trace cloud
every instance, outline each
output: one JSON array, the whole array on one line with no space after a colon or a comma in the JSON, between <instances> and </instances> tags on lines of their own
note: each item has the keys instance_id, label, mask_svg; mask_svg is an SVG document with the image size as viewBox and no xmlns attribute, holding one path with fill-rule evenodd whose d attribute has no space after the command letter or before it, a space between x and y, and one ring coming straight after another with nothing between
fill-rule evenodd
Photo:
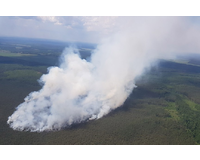
<instances>
[{"instance_id":1,"label":"cloud","mask_svg":"<svg viewBox=\"0 0 200 160\"><path fill-rule=\"evenodd\" d=\"M79 28L81 26L80 22L77 18L70 16L62 16L64 17L56 16L38 16L37 18L44 22L51 22L56 25L61 25L69 27L70 26L71 28L76 27L74 28Z\"/></svg>"},{"instance_id":2,"label":"cloud","mask_svg":"<svg viewBox=\"0 0 200 160\"><path fill-rule=\"evenodd\" d=\"M106 17L97 16L93 17L92 16L88 17L81 17L81 21L83 22L83 26L88 30L86 31L99 31L107 33L113 31L116 26L116 22L118 17L114 17L113 15L113 17L105 16Z\"/></svg>"},{"instance_id":3,"label":"cloud","mask_svg":"<svg viewBox=\"0 0 200 160\"><path fill-rule=\"evenodd\" d=\"M62 17L56 16L41 16L37 18L40 19L44 22L49 21L47 22L51 22L56 25L61 25L69 27L69 28L84 29L88 32L100 32L103 34L108 34L113 31L116 25L116 23L117 17L113 17L105 16L106 17L100 16L92 16L78 17L66 16Z\"/></svg>"}]
</instances>

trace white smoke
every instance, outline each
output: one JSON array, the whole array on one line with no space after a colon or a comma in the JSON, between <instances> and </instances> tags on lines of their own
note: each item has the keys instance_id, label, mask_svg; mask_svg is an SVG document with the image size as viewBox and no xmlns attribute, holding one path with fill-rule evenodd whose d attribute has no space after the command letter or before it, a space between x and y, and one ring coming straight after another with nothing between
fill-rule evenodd
<instances>
[{"instance_id":1,"label":"white smoke","mask_svg":"<svg viewBox=\"0 0 200 160\"><path fill-rule=\"evenodd\" d=\"M109 113L112 110L122 105L135 87L135 79L143 73L147 69L153 65L156 60L162 58L175 58L175 53L190 52L200 52L200 31L198 27L192 25L182 18L176 17L138 17L134 18L130 17L124 17L119 20L121 30L103 41L98 46L92 54L90 62L80 58L76 53L78 49L70 48L66 48L63 53L62 57L63 61L59 67L50 67L47 74L43 75L40 80L44 87L39 91L30 93L25 99L25 102L19 105L14 113L9 117L7 122L13 129L18 130L42 131L60 129L64 127L69 126L74 123L78 123L89 120L98 119Z\"/></svg>"}]
</instances>

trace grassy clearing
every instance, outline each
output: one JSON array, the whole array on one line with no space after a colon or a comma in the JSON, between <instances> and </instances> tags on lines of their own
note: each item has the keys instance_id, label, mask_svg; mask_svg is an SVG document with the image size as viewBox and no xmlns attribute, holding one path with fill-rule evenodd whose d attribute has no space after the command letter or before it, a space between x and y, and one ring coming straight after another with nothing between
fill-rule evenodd
<instances>
[{"instance_id":1,"label":"grassy clearing","mask_svg":"<svg viewBox=\"0 0 200 160\"><path fill-rule=\"evenodd\" d=\"M0 56L9 57L15 57L28 56L36 56L33 54L28 54L16 53L12 53L8 51L2 50L0 50Z\"/></svg>"},{"instance_id":2,"label":"grassy clearing","mask_svg":"<svg viewBox=\"0 0 200 160\"><path fill-rule=\"evenodd\" d=\"M11 80L23 79L28 78L26 79L31 79L42 75L42 73L40 72L28 70L16 70L12 71L8 71L4 72L5 76L6 79Z\"/></svg>"},{"instance_id":3,"label":"grassy clearing","mask_svg":"<svg viewBox=\"0 0 200 160\"><path fill-rule=\"evenodd\" d=\"M178 121L180 120L179 114L178 113L176 104L173 102L169 102L167 107L165 109L168 113L169 111L170 116L173 120Z\"/></svg>"},{"instance_id":4,"label":"grassy clearing","mask_svg":"<svg viewBox=\"0 0 200 160\"><path fill-rule=\"evenodd\" d=\"M184 99L185 102L187 103L191 110L195 111L199 111L196 109L199 108L199 105L192 101L188 99Z\"/></svg>"},{"instance_id":5,"label":"grassy clearing","mask_svg":"<svg viewBox=\"0 0 200 160\"><path fill-rule=\"evenodd\" d=\"M185 65L189 64L189 62L188 64L189 60L186 60L182 59L184 60L169 60L172 62L184 64L187 64Z\"/></svg>"}]
</instances>

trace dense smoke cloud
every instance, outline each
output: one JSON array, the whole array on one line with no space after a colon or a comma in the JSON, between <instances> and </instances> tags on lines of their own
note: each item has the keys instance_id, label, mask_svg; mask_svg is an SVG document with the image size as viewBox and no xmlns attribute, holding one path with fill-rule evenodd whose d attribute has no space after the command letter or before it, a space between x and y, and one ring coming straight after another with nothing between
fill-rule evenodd
<instances>
[{"instance_id":1,"label":"dense smoke cloud","mask_svg":"<svg viewBox=\"0 0 200 160\"><path fill-rule=\"evenodd\" d=\"M31 93L25 98L25 102L19 105L14 113L8 119L8 123L13 129L18 130L42 131L49 130L60 129L66 126L69 126L74 123L78 123L89 120L98 119L109 113L112 110L121 106L135 87L135 79L139 76L143 74L145 70L151 67L157 59L161 59L175 58L178 53L196 53L200 51L200 31L198 27L190 24L185 18L174 17L123 17L118 20L119 30L114 34L108 38L103 40L93 52L90 61L84 60L77 54L78 50L74 48L66 48L63 53L62 58L62 62L59 67L50 67L47 74L43 75L40 79L40 83L44 85L40 91Z\"/></svg>"}]
</instances>

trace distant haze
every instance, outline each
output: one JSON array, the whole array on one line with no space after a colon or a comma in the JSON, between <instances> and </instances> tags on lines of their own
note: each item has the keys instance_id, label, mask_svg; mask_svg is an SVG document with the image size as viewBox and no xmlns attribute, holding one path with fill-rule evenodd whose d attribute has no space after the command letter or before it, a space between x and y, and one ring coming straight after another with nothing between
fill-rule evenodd
<instances>
[{"instance_id":1,"label":"distant haze","mask_svg":"<svg viewBox=\"0 0 200 160\"><path fill-rule=\"evenodd\" d=\"M120 17L94 16L86 17L82 16L80 17L66 16L62 17L58 16L50 16L46 17L42 16L11 16L13 17L0 16L0 36L21 37L37 38L48 39L53 39L63 41L74 41L92 43L99 43L104 38L110 37L111 35L124 27L128 27L134 21L138 21L138 19L143 19L146 17ZM200 17L169 17L175 19L185 19L189 25L194 25L199 26L200 22ZM145 23L139 27L144 27L149 28ZM155 24L159 28L160 24ZM137 29L134 26L132 29L133 30ZM164 18L169 18L168 16Z\"/></svg>"},{"instance_id":2,"label":"distant haze","mask_svg":"<svg viewBox=\"0 0 200 160\"><path fill-rule=\"evenodd\" d=\"M16 130L44 131L49 130L59 129L72 124L101 118L116 108L121 106L136 86L135 83L136 78L142 75L155 63L157 59L175 59L176 55L188 53L200 53L200 29L198 25L191 22L188 18L180 17L122 17L117 20L114 17L115 24L121 24L117 27L113 24L113 31L108 32L111 28L107 27L107 36L103 36L97 47L92 54L90 61L82 60L77 53L77 49L70 47L65 49L62 56L62 62L59 67L50 67L47 74L43 75L39 80L43 87L40 91L30 93L25 99L25 102L19 105L16 110L8 119L8 123L10 127ZM98 27L98 23L94 22L89 25ZM56 21L55 23L60 23Z\"/></svg>"},{"instance_id":3,"label":"distant haze","mask_svg":"<svg viewBox=\"0 0 200 160\"><path fill-rule=\"evenodd\" d=\"M8 17L4 16L0 16L0 36L20 37L37 38L57 40L64 41L74 41L90 43L97 43L104 37L106 37L113 33L114 29L118 27L117 22L118 17L82 17L62 16L64 17L56 16L14 16Z\"/></svg>"}]
</instances>

